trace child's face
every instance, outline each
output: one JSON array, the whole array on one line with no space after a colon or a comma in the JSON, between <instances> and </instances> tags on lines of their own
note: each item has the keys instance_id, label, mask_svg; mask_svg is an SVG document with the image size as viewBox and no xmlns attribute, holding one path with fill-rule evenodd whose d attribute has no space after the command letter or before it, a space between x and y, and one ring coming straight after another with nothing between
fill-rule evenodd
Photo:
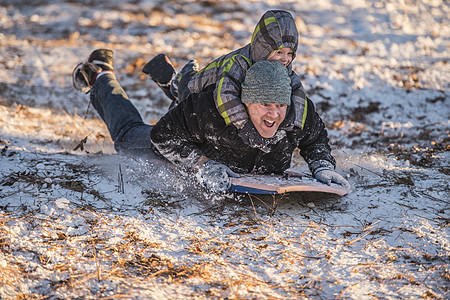
<instances>
[{"instance_id":1,"label":"child's face","mask_svg":"<svg viewBox=\"0 0 450 300\"><path fill-rule=\"evenodd\" d=\"M292 62L293 58L293 50L290 48L284 48L277 50L273 51L267 60L270 61L278 61L280 62L286 67Z\"/></svg>"}]
</instances>

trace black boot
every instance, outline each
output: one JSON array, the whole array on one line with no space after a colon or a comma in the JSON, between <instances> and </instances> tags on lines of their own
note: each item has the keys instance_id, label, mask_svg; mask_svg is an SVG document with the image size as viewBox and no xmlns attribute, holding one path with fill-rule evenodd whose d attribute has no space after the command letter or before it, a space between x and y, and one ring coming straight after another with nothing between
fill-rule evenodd
<instances>
[{"instance_id":1,"label":"black boot","mask_svg":"<svg viewBox=\"0 0 450 300\"><path fill-rule=\"evenodd\" d=\"M147 63L143 68L142 72L149 76L153 81L157 83L160 88L162 89L166 96L168 96L172 101L177 99L171 94L170 90L170 86L174 73L175 75L175 70L172 64L169 59L166 55L161 53L156 56Z\"/></svg>"}]
</instances>

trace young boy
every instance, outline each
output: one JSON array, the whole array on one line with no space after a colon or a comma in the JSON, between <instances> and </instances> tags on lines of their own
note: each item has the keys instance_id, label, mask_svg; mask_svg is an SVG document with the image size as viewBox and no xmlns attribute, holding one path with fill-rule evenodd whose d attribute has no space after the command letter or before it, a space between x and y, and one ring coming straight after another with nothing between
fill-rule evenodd
<instances>
[{"instance_id":1,"label":"young boy","mask_svg":"<svg viewBox=\"0 0 450 300\"><path fill-rule=\"evenodd\" d=\"M196 62L192 60L186 64L175 78L171 79L175 73L173 66L164 54L160 54L154 58L144 67L143 72L149 75L165 92L174 101L171 107L183 100L190 94L199 92L211 85L215 85L214 95L216 107L227 125L231 124L242 131L242 136L247 134L245 128L249 118L248 113L240 98L241 90L241 85L249 68L258 61L266 60L271 61L275 60L281 62L287 69L291 80L292 98L296 116L294 126L303 128L305 120L306 108L306 98L301 81L292 69L292 64L298 45L298 31L294 20L290 12L279 10L269 10L262 16L254 30L250 44L218 58L199 71Z\"/></svg>"}]
</instances>

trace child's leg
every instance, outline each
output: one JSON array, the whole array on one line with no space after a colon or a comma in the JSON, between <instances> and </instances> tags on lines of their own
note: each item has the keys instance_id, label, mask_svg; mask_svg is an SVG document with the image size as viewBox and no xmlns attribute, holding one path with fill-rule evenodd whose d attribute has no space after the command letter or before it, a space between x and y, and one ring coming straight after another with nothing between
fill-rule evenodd
<instances>
[{"instance_id":1,"label":"child's leg","mask_svg":"<svg viewBox=\"0 0 450 300\"><path fill-rule=\"evenodd\" d=\"M192 77L198 71L194 70L189 70L188 72L184 73L180 80L178 84L178 100L179 102L187 98L191 92L190 91L187 86L189 82Z\"/></svg>"},{"instance_id":2,"label":"child's leg","mask_svg":"<svg viewBox=\"0 0 450 300\"><path fill-rule=\"evenodd\" d=\"M170 104L169 110L176 106L182 101L188 97L191 93L188 87L188 84L191 78L195 75L199 68L197 60L191 60L185 64L181 70L175 77L172 81L170 88L171 93L176 99Z\"/></svg>"}]
</instances>

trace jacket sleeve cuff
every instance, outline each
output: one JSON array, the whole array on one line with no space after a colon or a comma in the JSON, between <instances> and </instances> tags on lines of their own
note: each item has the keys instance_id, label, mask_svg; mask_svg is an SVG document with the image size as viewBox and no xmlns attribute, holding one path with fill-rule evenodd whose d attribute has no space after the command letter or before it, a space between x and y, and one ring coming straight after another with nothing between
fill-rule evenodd
<instances>
[{"instance_id":1,"label":"jacket sleeve cuff","mask_svg":"<svg viewBox=\"0 0 450 300\"><path fill-rule=\"evenodd\" d=\"M330 162L326 160L320 160L312 162L309 166L310 170L314 178L319 171L326 170L334 170L334 165Z\"/></svg>"},{"instance_id":2,"label":"jacket sleeve cuff","mask_svg":"<svg viewBox=\"0 0 450 300\"><path fill-rule=\"evenodd\" d=\"M198 171L201 166L207 161L209 160L209 158L203 155L202 156L201 155L197 161L196 163L195 161L194 167L194 171Z\"/></svg>"}]
</instances>

